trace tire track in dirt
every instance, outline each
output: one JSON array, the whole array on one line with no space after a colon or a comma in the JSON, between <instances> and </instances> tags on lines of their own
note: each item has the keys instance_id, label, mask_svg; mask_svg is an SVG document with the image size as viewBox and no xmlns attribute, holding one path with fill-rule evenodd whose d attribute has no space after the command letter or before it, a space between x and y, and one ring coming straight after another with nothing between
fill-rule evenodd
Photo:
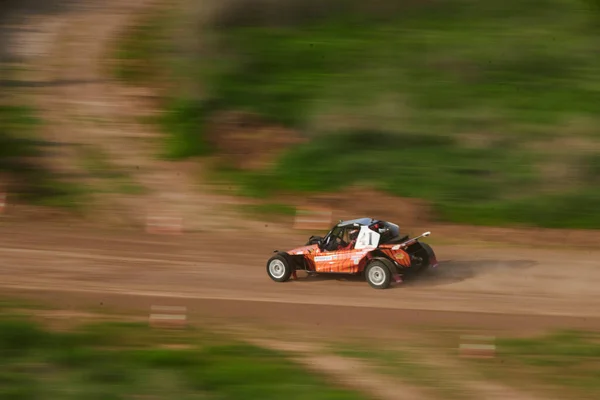
<instances>
[{"instance_id":1,"label":"tire track in dirt","mask_svg":"<svg viewBox=\"0 0 600 400\"><path fill-rule=\"evenodd\" d=\"M450 284L446 287L408 286L382 291L374 291L359 279L336 281L332 279L303 278L283 284L273 283L267 278L260 259L248 257L249 261L256 261L255 267L245 267L221 261L213 254L191 253L185 254L155 252L153 257L85 253L67 250L33 250L21 248L0 248L0 286L17 285L24 287L49 287L56 289L114 293L165 296L176 298L239 300L296 304L377 308L393 310L398 309L484 312L491 313L511 313L517 315L542 315L594 317L598 306L598 299L593 301L571 295L553 299L541 293L526 294L529 288L514 292L512 297L508 296L510 285L510 273L506 279L506 289L483 286L486 277L475 277L465 282Z\"/></svg>"},{"instance_id":2,"label":"tire track in dirt","mask_svg":"<svg viewBox=\"0 0 600 400\"><path fill-rule=\"evenodd\" d=\"M296 324L328 330L341 327L362 329L366 327L387 327L391 329L403 329L407 325L420 325L491 328L497 331L560 328L600 330L600 320L592 303L592 310L586 313L580 304L558 298L551 302L533 296L527 300L532 304L531 310L524 310L518 305L523 298L502 294L459 292L435 288L425 289L401 288L384 291L375 291L367 287L364 282L308 281L277 284L268 280L262 267L240 271L238 266L210 261L192 261L181 258L170 259L167 253L160 258L164 263L148 264L138 259L114 257L95 259L93 254L86 254L82 259L77 253L66 258L50 257L42 253L30 254L26 252L4 253L0 250L0 286L4 293L25 293L29 296L64 301L79 299L84 303L94 298L122 309L135 308L133 304L147 304L176 303L210 316L249 319L287 324ZM492 307L499 300L499 306Z\"/></svg>"},{"instance_id":3,"label":"tire track in dirt","mask_svg":"<svg viewBox=\"0 0 600 400\"><path fill-rule=\"evenodd\" d=\"M361 278L345 277L341 280L325 276L310 278L299 274L300 279L282 284L269 281L264 268L266 260L273 249L291 247L298 238L296 234L283 238L268 234L249 241L246 232L188 234L177 237L152 236L138 232L98 230L37 225L14 222L0 225L3 242L0 248L0 286L12 285L87 290L98 293L102 291L188 298L243 300L265 303L297 304L397 310L402 309L477 312L491 314L564 316L595 318L600 301L594 282L600 278L596 253L583 253L563 251L517 250L506 251L492 247L472 249L465 246L434 246L442 264L433 272L385 291L374 291ZM565 259L573 265L565 269ZM230 254L234 242L236 254Z\"/></svg>"},{"instance_id":4,"label":"tire track in dirt","mask_svg":"<svg viewBox=\"0 0 600 400\"><path fill-rule=\"evenodd\" d=\"M388 318L407 318L403 311L412 310L411 320L418 320L420 312L423 316L422 323L429 323L437 318L447 323L452 314L457 321L469 325L469 319L498 326L509 323L518 326L538 325L527 320L534 317L551 327L553 317L562 327L577 326L584 328L597 325L600 302L595 283L600 277L597 252L548 251L495 248L470 248L466 246L435 246L442 265L434 272L385 291L375 291L359 278L346 277L341 280L326 276L307 278L300 274L298 280L280 284L269 281L264 264L274 248L289 248L302 238L294 234L289 236L261 235L250 240L246 232L186 234L178 237L149 235L139 232L73 227L10 220L0 225L0 287L27 288L41 290L64 290L66 296L73 296L76 292L121 297L127 294L189 302L245 302L261 308L262 317L275 307L283 306L300 309L323 309L315 316L302 312L306 321L319 322L318 315L339 313L351 323L351 309L368 319L375 308L378 316L389 312ZM572 265L565 269L565 259ZM231 252L234 242L236 254Z\"/></svg>"}]
</instances>

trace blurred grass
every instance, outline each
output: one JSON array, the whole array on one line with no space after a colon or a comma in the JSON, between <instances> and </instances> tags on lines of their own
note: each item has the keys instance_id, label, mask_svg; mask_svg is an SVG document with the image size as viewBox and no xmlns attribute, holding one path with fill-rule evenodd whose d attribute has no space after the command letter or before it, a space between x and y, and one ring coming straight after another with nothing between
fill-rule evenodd
<instances>
[{"instance_id":1,"label":"blurred grass","mask_svg":"<svg viewBox=\"0 0 600 400\"><path fill-rule=\"evenodd\" d=\"M468 0L406 4L399 13L387 0L369 7L369 12L353 12L358 2L349 0L347 8L325 11L314 1L304 7L297 2L270 4L250 0L236 3L228 22L210 26L217 38L194 58L193 79L201 81L206 93L185 101L175 95L167 104L161 126L167 134L166 155L178 159L214 153L207 140L206 121L216 110L229 109L252 111L275 123L297 128L312 140L307 144L290 148L270 169L260 172L225 171L247 194L266 197L278 191L302 193L338 190L347 185L365 183L395 195L429 200L438 220L485 225L529 225L557 228L600 228L600 214L595 210L600 201L599 171L600 147L597 107L600 102L600 54L596 52L599 10L595 2L579 0L516 0L483 2ZM142 35L130 37L142 51L129 53L139 61L166 42ZM238 3L271 8L264 14Z\"/></svg>"},{"instance_id":2,"label":"blurred grass","mask_svg":"<svg viewBox=\"0 0 600 400\"><path fill-rule=\"evenodd\" d=\"M600 95L596 87L599 56L594 51L597 33L589 24L589 14L580 0L518 0L483 2L471 0L454 0L413 7L400 15L392 14L385 18L339 13L334 16L298 26L280 27L241 27L222 32L221 44L227 48L234 62L213 85L215 98L222 99L230 106L250 109L281 123L303 125L332 105L363 113L376 128L380 117L369 113L379 99L399 97L407 110L398 108L399 104L390 104L390 115L380 116L389 119L399 112L406 111L406 115L395 121L397 130L404 130L407 125L421 125L424 130L439 133L455 133L456 123L470 122L481 130L489 127L496 130L499 122L505 122L501 129L520 128L519 123L555 123L578 114L594 115ZM487 109L492 115L480 115Z\"/></svg>"},{"instance_id":3,"label":"blurred grass","mask_svg":"<svg viewBox=\"0 0 600 400\"><path fill-rule=\"evenodd\" d=\"M562 331L538 337L530 338L501 338L496 340L497 355L495 361L470 360L475 368L485 372L487 376L513 384L528 387L539 384L545 385L549 393L561 393L565 398L596 399L600 394L600 335L593 332Z\"/></svg>"},{"instance_id":4,"label":"blurred grass","mask_svg":"<svg viewBox=\"0 0 600 400\"><path fill-rule=\"evenodd\" d=\"M203 104L191 99L176 97L165 100L165 106L163 112L156 120L162 131L166 133L165 137L163 158L172 160L185 159L191 157L208 155L212 153L213 149L205 135L205 122L209 115Z\"/></svg>"},{"instance_id":5,"label":"blurred grass","mask_svg":"<svg viewBox=\"0 0 600 400\"><path fill-rule=\"evenodd\" d=\"M549 395L554 398L577 399L597 399L600 394L600 333L568 330L551 332L543 335L523 338L497 337L495 341L496 355L492 359L461 358L457 356L456 339L458 335L455 331L442 333L420 342L416 339L402 345L368 342L363 339L350 342L333 343L329 350L340 356L360 359L370 363L383 373L405 379L410 383L430 388L445 398L474 398L475 394L470 391L470 384L492 385L496 382L525 393L544 395ZM426 359L421 358L419 354L426 354ZM413 351L413 346L420 349ZM453 368L458 370L455 375Z\"/></svg>"},{"instance_id":6,"label":"blurred grass","mask_svg":"<svg viewBox=\"0 0 600 400\"><path fill-rule=\"evenodd\" d=\"M38 139L37 131L43 122L36 115L35 110L29 107L20 105L0 105L0 173L9 178L7 191L13 189L8 195L20 201L32 204L78 209L82 204L82 198L87 194L83 188L58 176L54 173L48 170L40 160L49 144Z\"/></svg>"},{"instance_id":7,"label":"blurred grass","mask_svg":"<svg viewBox=\"0 0 600 400\"><path fill-rule=\"evenodd\" d=\"M114 53L116 61L112 70L115 77L131 85L152 86L159 91L159 102L162 108L160 115L149 117L146 121L159 127L165 134L163 145L164 150L159 157L174 160L209 154L211 149L203 134L204 122L207 115L205 104L192 97L187 97L178 93L170 93L173 89L171 83L173 73L176 79L183 78L175 66L180 64L176 59L183 54L175 55L177 46L174 42L172 9L163 7L156 11L140 14L122 34Z\"/></svg>"},{"instance_id":8,"label":"blurred grass","mask_svg":"<svg viewBox=\"0 0 600 400\"><path fill-rule=\"evenodd\" d=\"M379 344L354 343L350 344L339 343L331 346L331 351L335 354L343 357L359 359L367 362L372 365L380 372L414 385L420 386L436 398L457 399L469 399L474 398L460 382L452 380L444 370L427 364L419 360L418 356L396 348L383 347Z\"/></svg>"},{"instance_id":9,"label":"blurred grass","mask_svg":"<svg viewBox=\"0 0 600 400\"><path fill-rule=\"evenodd\" d=\"M68 398L117 399L150 397L156 398L205 399L282 399L362 399L360 395L335 387L321 377L306 371L286 359L286 355L220 337L216 338L193 330L175 331L154 330L142 324L100 323L65 331L51 331L27 318L2 315L0 319L0 399ZM179 340L191 346L183 349L161 348L167 335L170 342Z\"/></svg>"},{"instance_id":10,"label":"blurred grass","mask_svg":"<svg viewBox=\"0 0 600 400\"><path fill-rule=\"evenodd\" d=\"M129 194L141 194L145 193L145 189L134 181L126 170L115 165L111 162L107 154L100 149L93 147L81 147L80 152L82 166L94 177L103 181L103 191L115 192Z\"/></svg>"},{"instance_id":11,"label":"blurred grass","mask_svg":"<svg viewBox=\"0 0 600 400\"><path fill-rule=\"evenodd\" d=\"M115 77L131 84L143 85L149 82L158 80L162 75L166 66L165 51L169 50L168 38L166 34L168 27L168 20L163 13L142 13L122 34L121 39L115 49L114 56L117 60L112 71Z\"/></svg>"}]
</instances>

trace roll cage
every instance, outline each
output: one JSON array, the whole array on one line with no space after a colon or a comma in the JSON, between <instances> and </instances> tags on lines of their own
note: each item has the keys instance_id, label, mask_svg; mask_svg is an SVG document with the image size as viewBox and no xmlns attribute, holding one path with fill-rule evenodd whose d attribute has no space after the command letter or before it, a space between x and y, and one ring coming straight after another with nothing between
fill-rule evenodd
<instances>
[{"instance_id":1,"label":"roll cage","mask_svg":"<svg viewBox=\"0 0 600 400\"><path fill-rule=\"evenodd\" d=\"M350 243L349 235L350 231L360 229L363 225L373 230L377 230L381 234L379 244L393 243L403 241L407 239L408 235L400 235L400 230L399 226L390 222L386 221L369 218L362 218L346 221L340 221L330 229L330 230L318 243L321 250L328 251L333 251L340 245L345 246Z\"/></svg>"}]
</instances>

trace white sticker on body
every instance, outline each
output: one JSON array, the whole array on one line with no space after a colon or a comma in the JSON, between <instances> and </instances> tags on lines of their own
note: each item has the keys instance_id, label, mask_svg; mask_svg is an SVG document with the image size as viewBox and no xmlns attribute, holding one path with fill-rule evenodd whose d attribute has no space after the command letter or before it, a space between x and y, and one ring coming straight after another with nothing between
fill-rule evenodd
<instances>
[{"instance_id":1,"label":"white sticker on body","mask_svg":"<svg viewBox=\"0 0 600 400\"><path fill-rule=\"evenodd\" d=\"M370 229L366 226L362 226L354 248L358 249L377 248L380 238L380 234Z\"/></svg>"}]
</instances>

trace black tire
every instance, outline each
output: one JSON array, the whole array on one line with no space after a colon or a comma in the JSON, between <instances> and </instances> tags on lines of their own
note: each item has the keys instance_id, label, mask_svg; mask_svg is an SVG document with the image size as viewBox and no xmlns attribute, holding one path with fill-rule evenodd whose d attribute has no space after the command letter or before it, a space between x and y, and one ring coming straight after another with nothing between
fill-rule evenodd
<instances>
[{"instance_id":1,"label":"black tire","mask_svg":"<svg viewBox=\"0 0 600 400\"><path fill-rule=\"evenodd\" d=\"M365 270L365 278L371 287L377 289L385 289L389 287L391 283L392 278L392 274L390 270L387 265L383 262L379 260L375 260L370 262Z\"/></svg>"},{"instance_id":2,"label":"black tire","mask_svg":"<svg viewBox=\"0 0 600 400\"><path fill-rule=\"evenodd\" d=\"M423 259L423 263L420 269L419 268L419 272L423 272L427 270L431 265L431 257L434 253L432 248L426 243L420 243L423 248L425 251L425 256Z\"/></svg>"},{"instance_id":3,"label":"black tire","mask_svg":"<svg viewBox=\"0 0 600 400\"><path fill-rule=\"evenodd\" d=\"M292 268L289 263L286 257L281 254L277 254L269 259L266 266L267 273L272 280L278 282L284 282L288 280L291 276L292 272Z\"/></svg>"}]
</instances>

